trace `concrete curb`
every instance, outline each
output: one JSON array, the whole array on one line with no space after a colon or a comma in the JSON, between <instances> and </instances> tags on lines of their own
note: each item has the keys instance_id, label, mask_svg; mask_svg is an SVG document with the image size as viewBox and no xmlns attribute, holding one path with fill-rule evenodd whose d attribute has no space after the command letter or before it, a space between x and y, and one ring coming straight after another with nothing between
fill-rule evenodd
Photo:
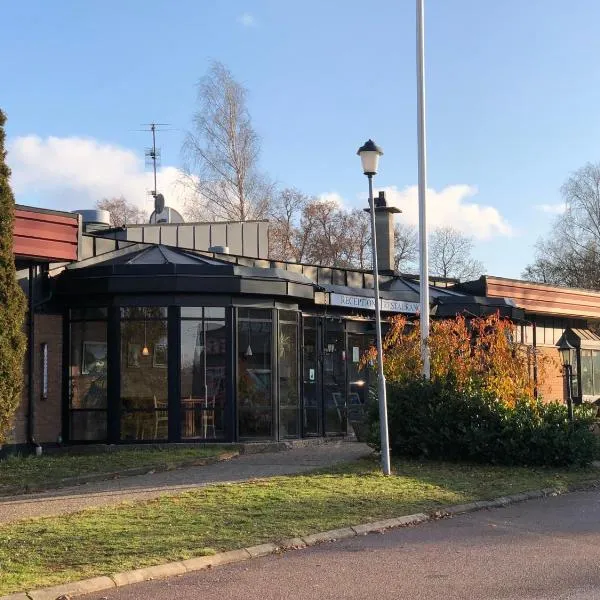
<instances>
[{"instance_id":1,"label":"concrete curb","mask_svg":"<svg viewBox=\"0 0 600 600\"><path fill-rule=\"evenodd\" d=\"M64 478L51 485L42 483L38 484L18 486L0 486L0 498L12 497L58 489L101 481L108 481L116 478L137 476L148 474L151 472L163 472L199 466L206 466L229 460L240 455L240 451L236 450L214 457L200 458L181 463L173 467L169 467L162 465L154 467L150 466L144 467L138 467L111 472L97 473L66 478Z\"/></svg>"},{"instance_id":2,"label":"concrete curb","mask_svg":"<svg viewBox=\"0 0 600 600\"><path fill-rule=\"evenodd\" d=\"M428 513L420 513L316 533L301 537L286 539L279 543L266 543L246 548L157 565L74 582L0 597L0 600L56 600L61 597L71 597L105 590L150 580L170 577L212 568L216 566L239 562L259 557L302 548L382 531L393 528L412 526L426 522L482 510L502 507L532 499L554 496L576 491L593 489L600 486L600 480L583 484L575 484L564 489L554 488L547 488L500 497L496 499L449 506L433 510Z\"/></svg>"}]
</instances>

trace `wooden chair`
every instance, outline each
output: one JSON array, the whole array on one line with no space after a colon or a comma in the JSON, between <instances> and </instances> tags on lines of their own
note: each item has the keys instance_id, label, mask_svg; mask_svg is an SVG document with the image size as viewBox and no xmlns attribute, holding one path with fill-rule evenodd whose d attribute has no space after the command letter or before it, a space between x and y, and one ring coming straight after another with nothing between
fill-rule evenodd
<instances>
[{"instance_id":1,"label":"wooden chair","mask_svg":"<svg viewBox=\"0 0 600 600\"><path fill-rule=\"evenodd\" d=\"M208 438L208 430L210 429L212 433L212 438L216 438L215 419L215 399L213 395L212 399L204 398L203 402L202 411L202 424L203 438Z\"/></svg>"},{"instance_id":2,"label":"wooden chair","mask_svg":"<svg viewBox=\"0 0 600 600\"><path fill-rule=\"evenodd\" d=\"M158 434L160 426L165 422L167 425L167 429L168 431L168 402L158 401L155 394L153 398L154 406L154 418L155 422L154 435L154 439L158 439Z\"/></svg>"}]
</instances>

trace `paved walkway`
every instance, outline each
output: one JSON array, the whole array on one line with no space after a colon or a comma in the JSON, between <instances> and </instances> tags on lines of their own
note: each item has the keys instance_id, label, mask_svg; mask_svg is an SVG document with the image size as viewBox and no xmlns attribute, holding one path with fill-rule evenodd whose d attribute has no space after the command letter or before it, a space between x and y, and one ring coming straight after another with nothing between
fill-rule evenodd
<instances>
[{"instance_id":1,"label":"paved walkway","mask_svg":"<svg viewBox=\"0 0 600 600\"><path fill-rule=\"evenodd\" d=\"M15 497L0 497L0 523L7 523L30 518L72 513L91 507L104 506L153 498L163 494L172 494L215 483L240 482L252 479L300 473L357 459L373 452L367 445L356 442L339 442L299 448L279 452L242 455L231 460L210 465L193 467L91 483L79 486Z\"/></svg>"}]
</instances>

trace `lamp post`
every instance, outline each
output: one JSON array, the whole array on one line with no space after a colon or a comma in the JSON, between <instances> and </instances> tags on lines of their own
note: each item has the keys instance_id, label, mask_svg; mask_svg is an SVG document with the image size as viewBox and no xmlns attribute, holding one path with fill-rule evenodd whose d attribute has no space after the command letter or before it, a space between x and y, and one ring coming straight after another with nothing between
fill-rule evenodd
<instances>
[{"instance_id":1,"label":"lamp post","mask_svg":"<svg viewBox=\"0 0 600 600\"><path fill-rule=\"evenodd\" d=\"M420 324L421 340L422 374L426 379L430 379L430 353L428 344L429 334L429 321L430 315L429 298L427 226L426 219L427 215L426 206L427 181L426 143L425 71L425 59L424 48L425 44L424 23L424 0L416 0L417 82L417 125L418 147L418 190L419 224L420 301Z\"/></svg>"},{"instance_id":2,"label":"lamp post","mask_svg":"<svg viewBox=\"0 0 600 600\"><path fill-rule=\"evenodd\" d=\"M575 352L575 347L570 344L564 335L562 341L559 347L559 352L566 379L567 402L568 412L568 417L571 422L573 421L573 409L572 386L572 376L573 356Z\"/></svg>"},{"instance_id":3,"label":"lamp post","mask_svg":"<svg viewBox=\"0 0 600 600\"><path fill-rule=\"evenodd\" d=\"M356 152L361 158L363 172L368 177L369 193L369 203L371 222L372 263L374 280L375 320L377 347L378 377L378 396L380 419L381 456L382 471L384 475L391 475L387 415L386 386L383 367L383 357L381 327L378 268L374 199L373 194L373 177L377 172L379 158L384 152L370 139Z\"/></svg>"}]
</instances>

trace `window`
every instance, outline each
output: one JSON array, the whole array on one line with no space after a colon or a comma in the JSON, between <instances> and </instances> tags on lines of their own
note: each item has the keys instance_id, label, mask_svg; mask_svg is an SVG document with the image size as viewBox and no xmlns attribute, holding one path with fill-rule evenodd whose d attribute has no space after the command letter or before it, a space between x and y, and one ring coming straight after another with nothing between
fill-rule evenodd
<instances>
[{"instance_id":1,"label":"window","mask_svg":"<svg viewBox=\"0 0 600 600\"><path fill-rule=\"evenodd\" d=\"M273 425L272 362L272 311L262 309L245 309L239 308L238 315L237 348L238 374L237 389L239 438L253 438L272 439L274 434Z\"/></svg>"},{"instance_id":2,"label":"window","mask_svg":"<svg viewBox=\"0 0 600 600\"><path fill-rule=\"evenodd\" d=\"M69 393L70 439L74 441L104 441L107 436L107 333L106 308L72 309L70 327L69 378Z\"/></svg>"},{"instance_id":3,"label":"window","mask_svg":"<svg viewBox=\"0 0 600 600\"><path fill-rule=\"evenodd\" d=\"M127 307L121 309L121 439L134 441L164 439L168 439L168 386L167 307Z\"/></svg>"},{"instance_id":4,"label":"window","mask_svg":"<svg viewBox=\"0 0 600 600\"><path fill-rule=\"evenodd\" d=\"M194 308L182 308L181 331L181 434L183 439L221 439L225 437L226 376L227 338L225 324L225 309L221 307L198 307Z\"/></svg>"},{"instance_id":5,"label":"window","mask_svg":"<svg viewBox=\"0 0 600 600\"><path fill-rule=\"evenodd\" d=\"M589 350L583 349L579 352L581 364L581 392L583 396L600 396L600 351L596 350ZM576 374L576 365L573 365L573 370ZM574 395L578 395L575 388L573 390Z\"/></svg>"}]
</instances>

